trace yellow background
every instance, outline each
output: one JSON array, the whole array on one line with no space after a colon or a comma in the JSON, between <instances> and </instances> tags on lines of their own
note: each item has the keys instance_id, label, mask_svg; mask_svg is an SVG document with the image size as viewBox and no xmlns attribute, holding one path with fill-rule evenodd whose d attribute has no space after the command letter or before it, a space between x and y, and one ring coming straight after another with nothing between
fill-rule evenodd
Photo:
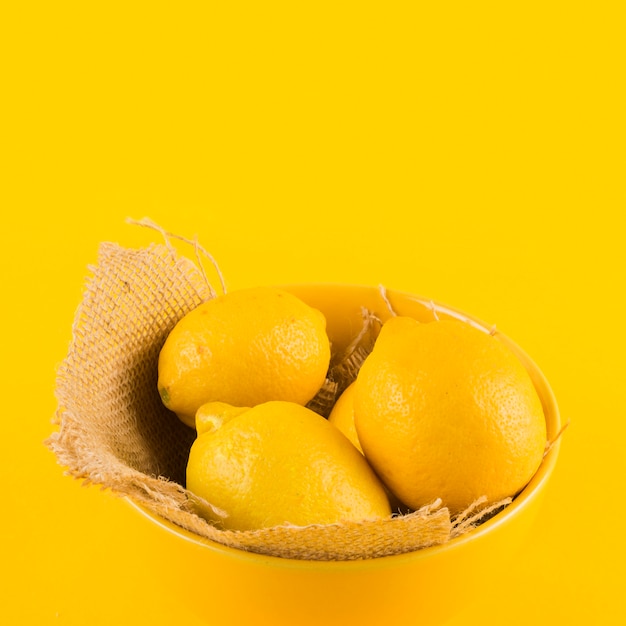
<instances>
[{"instance_id":1,"label":"yellow background","mask_svg":"<svg viewBox=\"0 0 626 626\"><path fill-rule=\"evenodd\" d=\"M126 218L148 216L171 231L198 239L218 260L230 289L260 284L320 281L378 284L423 295L470 312L501 329L526 349L551 381L565 421L569 420L558 467L534 532L512 568L451 626L499 621L508 624L617 624L626 617L623 601L625 430L624 234L625 184L624 11L622 2L432 3L211 2L207 3L74 3L61 1L5 3L0 11L0 151L3 434L0 441L3 494L1 522L1 621L7 624L198 624L185 602L164 592L171 582L184 580L185 572L148 570L148 554L158 550L158 532L123 501L66 477L42 442L53 428L55 369L65 355L87 271L104 240L135 247L160 239L156 234L124 223Z\"/></svg>"}]
</instances>

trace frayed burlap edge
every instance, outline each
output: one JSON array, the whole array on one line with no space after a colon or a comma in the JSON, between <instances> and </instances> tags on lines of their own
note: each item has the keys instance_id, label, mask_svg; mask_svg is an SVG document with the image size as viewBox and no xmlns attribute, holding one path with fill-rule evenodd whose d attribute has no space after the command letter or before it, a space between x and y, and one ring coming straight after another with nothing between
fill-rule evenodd
<instances>
[{"instance_id":1,"label":"frayed burlap edge","mask_svg":"<svg viewBox=\"0 0 626 626\"><path fill-rule=\"evenodd\" d=\"M451 520L448 510L438 501L411 513L381 520L297 527L287 525L254 531L223 531L195 514L194 496L183 487L186 462L195 434L162 405L156 387L158 354L165 339L180 317L216 294L203 269L175 251L169 240L170 234L148 222L140 223L162 232L167 242L135 250L103 242L74 321L73 336L67 357L58 369L56 390L58 406L54 422L58 428L45 442L69 475L131 499L148 511L202 537L233 548L288 558L312 560L352 560L401 554L444 543L476 526L484 512L507 505L502 502L485 509L473 504L472 515ZM346 386L368 353L377 332L376 321L364 311L364 329L347 350L347 377L340 367L334 371L335 394Z\"/></svg>"},{"instance_id":2,"label":"frayed burlap edge","mask_svg":"<svg viewBox=\"0 0 626 626\"><path fill-rule=\"evenodd\" d=\"M185 456L196 434L173 417L153 395L150 382L156 383L156 365L160 346L180 317L214 294L194 264L186 258L178 256L171 246L157 244L138 250L126 249L111 243L104 243L99 247L97 264L89 268L92 273L86 283L83 299L76 312L68 354L57 370L56 393L58 405L53 423L59 427L45 442L68 474L89 484L96 484L149 506L153 504L163 509L191 510L186 492L181 486L184 475ZM155 447L152 436L157 429L162 443ZM171 455L165 448L171 440L176 442ZM154 275L168 278L154 281ZM134 385L138 380L144 382L143 386Z\"/></svg>"},{"instance_id":3,"label":"frayed burlap edge","mask_svg":"<svg viewBox=\"0 0 626 626\"><path fill-rule=\"evenodd\" d=\"M325 382L317 394L306 406L325 417L329 416L337 400L350 384L356 380L359 371L366 358L372 350L382 324L381 320L371 311L366 308L361 307L362 323L361 329L344 350L333 354Z\"/></svg>"}]
</instances>

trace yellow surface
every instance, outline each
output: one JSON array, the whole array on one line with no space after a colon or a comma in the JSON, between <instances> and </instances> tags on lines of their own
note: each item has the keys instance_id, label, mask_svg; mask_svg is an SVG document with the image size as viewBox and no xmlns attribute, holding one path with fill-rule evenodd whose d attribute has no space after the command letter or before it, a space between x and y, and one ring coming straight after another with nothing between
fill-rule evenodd
<instances>
[{"instance_id":1,"label":"yellow surface","mask_svg":"<svg viewBox=\"0 0 626 626\"><path fill-rule=\"evenodd\" d=\"M125 218L148 216L175 233L198 238L219 261L229 288L312 281L378 284L423 295L470 312L503 330L529 353L550 380L568 427L557 468L531 536L511 569L499 573L492 588L446 626L501 620L508 624L621 623L626 615L622 598L625 543L616 525L624 518L624 308L624 121L623 60L625 52L623 3L524 3L512 9L500 3L466 3L408 11L405 5L354 3L215 3L201 12L188 4L109 3L98 5L24 2L0 9L1 98L2 318L5 433L0 441L4 494L2 516L1 621L7 624L202 624L181 594L185 572L159 569L160 555L173 550L160 531L123 501L67 478L41 443L51 430L55 368L65 355L88 264L95 262L98 243L107 239L135 247L159 239L157 233L125 224Z\"/></svg>"}]
</instances>

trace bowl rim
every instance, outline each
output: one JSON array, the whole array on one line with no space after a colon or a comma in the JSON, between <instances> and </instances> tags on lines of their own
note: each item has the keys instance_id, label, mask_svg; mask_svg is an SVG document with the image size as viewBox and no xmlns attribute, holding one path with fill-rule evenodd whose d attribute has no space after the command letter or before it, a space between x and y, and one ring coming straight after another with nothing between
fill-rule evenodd
<instances>
[{"instance_id":1,"label":"bowl rim","mask_svg":"<svg viewBox=\"0 0 626 626\"><path fill-rule=\"evenodd\" d=\"M506 508L472 530L444 543L400 554L352 560L313 560L289 558L269 555L227 546L198 535L159 516L127 496L123 499L153 523L175 536L199 547L234 559L266 565L271 562L273 566L289 569L334 571L343 570L362 570L377 569L411 563L428 558L437 553L445 553L476 541L519 516L544 490L555 468L560 450L562 425L556 397L545 375L533 359L515 341L498 329L497 333L516 354L528 371L533 371L536 388L540 384L539 391L545 413L551 416L551 422L547 424L549 431L554 433L550 447L533 477ZM491 333L494 327L475 316L455 307L415 294L395 289L386 289L386 294L415 301L439 313L468 322L484 332ZM320 288L329 287L366 290L377 289L371 285L317 282L280 285L285 288Z\"/></svg>"}]
</instances>

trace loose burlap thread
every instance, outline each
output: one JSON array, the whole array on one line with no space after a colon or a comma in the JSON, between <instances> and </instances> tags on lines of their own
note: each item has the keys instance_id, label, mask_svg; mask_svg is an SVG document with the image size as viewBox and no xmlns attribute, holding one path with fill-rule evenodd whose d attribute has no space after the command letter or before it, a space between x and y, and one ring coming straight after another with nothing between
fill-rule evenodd
<instances>
[{"instance_id":1,"label":"loose burlap thread","mask_svg":"<svg viewBox=\"0 0 626 626\"><path fill-rule=\"evenodd\" d=\"M443 543L479 523L481 513L456 523L439 500L412 513L381 520L298 527L286 525L253 531L233 531L220 529L195 513L196 497L184 488L186 461L196 433L163 406L157 391L157 357L167 336L179 319L215 294L202 267L178 253L166 239L166 243L131 250L112 243L102 243L74 321L72 339L67 356L58 368L56 390L58 406L54 421L57 427L46 443L70 475L130 499L148 511L202 537L230 547L280 557L311 560L354 560L400 554ZM330 380L331 388L336 392L341 386Z\"/></svg>"}]
</instances>

